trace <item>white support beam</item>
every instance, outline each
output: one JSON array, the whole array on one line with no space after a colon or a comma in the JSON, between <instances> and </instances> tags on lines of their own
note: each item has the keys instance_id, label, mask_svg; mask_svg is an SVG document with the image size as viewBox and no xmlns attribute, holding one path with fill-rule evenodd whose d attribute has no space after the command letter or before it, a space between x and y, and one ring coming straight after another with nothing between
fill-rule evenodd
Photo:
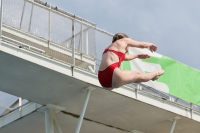
<instances>
[{"instance_id":1,"label":"white support beam","mask_svg":"<svg viewBox=\"0 0 200 133\"><path fill-rule=\"evenodd\" d=\"M55 113L66 110L66 108L51 104L47 104L47 105L39 109L38 111L41 112L45 113L45 123L46 133L54 133L55 130L57 131L59 133L63 133L60 127L59 123L55 114ZM54 127L55 129L54 131Z\"/></svg>"},{"instance_id":2,"label":"white support beam","mask_svg":"<svg viewBox=\"0 0 200 133\"><path fill-rule=\"evenodd\" d=\"M54 129L53 118L52 108L46 108L45 111L45 125L46 133L54 133Z\"/></svg>"},{"instance_id":3,"label":"white support beam","mask_svg":"<svg viewBox=\"0 0 200 133\"><path fill-rule=\"evenodd\" d=\"M181 117L178 116L173 118L173 122L170 130L170 133L173 133L177 120L181 118Z\"/></svg>"},{"instance_id":4,"label":"white support beam","mask_svg":"<svg viewBox=\"0 0 200 133\"><path fill-rule=\"evenodd\" d=\"M84 103L81 113L79 119L76 129L75 133L79 133L80 131L81 126L82 124L83 118L85 114L86 109L89 99L91 91L95 89L96 88L89 87L85 89L87 92Z\"/></svg>"},{"instance_id":5,"label":"white support beam","mask_svg":"<svg viewBox=\"0 0 200 133\"><path fill-rule=\"evenodd\" d=\"M19 97L19 107L23 106L22 105L22 99L23 98ZM21 110L21 108L18 109Z\"/></svg>"},{"instance_id":6,"label":"white support beam","mask_svg":"<svg viewBox=\"0 0 200 133\"><path fill-rule=\"evenodd\" d=\"M53 120L55 127L56 131L59 133L63 133L61 129L60 125L55 114L55 112L53 112Z\"/></svg>"},{"instance_id":7,"label":"white support beam","mask_svg":"<svg viewBox=\"0 0 200 133\"><path fill-rule=\"evenodd\" d=\"M22 105L22 99L23 98L19 97L19 107L23 106Z\"/></svg>"},{"instance_id":8,"label":"white support beam","mask_svg":"<svg viewBox=\"0 0 200 133\"><path fill-rule=\"evenodd\" d=\"M176 123L177 119L174 119L170 130L170 133L173 133Z\"/></svg>"}]
</instances>

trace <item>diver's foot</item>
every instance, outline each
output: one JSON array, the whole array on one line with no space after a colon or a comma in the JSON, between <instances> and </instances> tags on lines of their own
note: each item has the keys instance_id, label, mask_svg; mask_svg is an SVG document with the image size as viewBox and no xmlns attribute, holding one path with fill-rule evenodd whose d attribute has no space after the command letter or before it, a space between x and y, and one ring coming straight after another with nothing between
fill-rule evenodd
<instances>
[{"instance_id":1,"label":"diver's foot","mask_svg":"<svg viewBox=\"0 0 200 133\"><path fill-rule=\"evenodd\" d=\"M160 76L164 74L164 70L160 70L156 71L157 75L151 80L153 81L157 80Z\"/></svg>"}]
</instances>

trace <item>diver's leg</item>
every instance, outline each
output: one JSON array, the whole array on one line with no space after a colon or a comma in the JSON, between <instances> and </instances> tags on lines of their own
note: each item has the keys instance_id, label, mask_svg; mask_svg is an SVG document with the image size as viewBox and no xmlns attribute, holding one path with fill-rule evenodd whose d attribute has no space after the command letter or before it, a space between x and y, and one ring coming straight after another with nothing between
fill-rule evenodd
<instances>
[{"instance_id":1,"label":"diver's leg","mask_svg":"<svg viewBox=\"0 0 200 133\"><path fill-rule=\"evenodd\" d=\"M164 71L162 70L158 70L153 72L147 73L143 73L131 71L125 70L120 70L119 68L115 68L114 73L113 71L112 83L112 87L117 88L126 84L135 83L146 82L150 80L155 80L159 78L163 73L164 75Z\"/></svg>"}]
</instances>

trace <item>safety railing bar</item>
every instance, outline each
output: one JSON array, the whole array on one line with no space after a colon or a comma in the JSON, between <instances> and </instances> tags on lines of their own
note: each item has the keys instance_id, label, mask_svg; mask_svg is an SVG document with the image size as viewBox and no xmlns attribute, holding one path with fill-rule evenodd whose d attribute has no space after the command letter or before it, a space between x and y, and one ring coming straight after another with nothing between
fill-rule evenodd
<instances>
[{"instance_id":1,"label":"safety railing bar","mask_svg":"<svg viewBox=\"0 0 200 133\"><path fill-rule=\"evenodd\" d=\"M61 15L62 15L69 18L73 20L74 19L78 22L87 26L89 26L96 29L98 31L103 32L101 33L106 33L108 35L113 36L113 34L106 31L102 29L96 27L96 24L93 23L89 21L77 16L74 14L72 14L68 12L64 11L66 14L63 13L58 10L53 9L57 7L50 6L52 5L47 6L41 4L36 2L37 1L33 1L25 0L28 2L41 7L45 8L45 9L49 10L49 6L51 7L51 10L49 11L53 11L53 12L58 14Z\"/></svg>"},{"instance_id":2,"label":"safety railing bar","mask_svg":"<svg viewBox=\"0 0 200 133\"><path fill-rule=\"evenodd\" d=\"M200 110L194 110L194 109L181 104L173 101L167 100L166 101L168 102L178 106L185 109L189 110L193 110L199 113L200 113ZM141 90L137 90L141 93L145 93L143 94L151 95L153 97L160 98L163 99L157 95L151 94L153 93L148 93L148 92Z\"/></svg>"},{"instance_id":3,"label":"safety railing bar","mask_svg":"<svg viewBox=\"0 0 200 133\"><path fill-rule=\"evenodd\" d=\"M32 0L23 0L31 4L33 4L40 7L47 9L49 9L50 5L48 3L46 6L42 4Z\"/></svg>"},{"instance_id":4,"label":"safety railing bar","mask_svg":"<svg viewBox=\"0 0 200 133\"><path fill-rule=\"evenodd\" d=\"M53 8L57 8L50 5L51 9L52 10L50 10L48 6L45 6L41 4L34 1L26 0L28 2L34 5L38 6L42 8L44 8L53 12L63 16L69 18L73 20L74 19L78 22L79 22L87 26L89 26L95 28L96 28L96 24L93 23L88 21L89 20L86 20L75 15L67 12L64 13L59 11L60 10L56 10ZM85 21L82 21L83 20Z\"/></svg>"},{"instance_id":5,"label":"safety railing bar","mask_svg":"<svg viewBox=\"0 0 200 133\"><path fill-rule=\"evenodd\" d=\"M96 27L96 30L100 32L104 33L111 36L114 36L114 34L108 32L102 29Z\"/></svg>"},{"instance_id":6,"label":"safety railing bar","mask_svg":"<svg viewBox=\"0 0 200 133\"><path fill-rule=\"evenodd\" d=\"M74 20L74 19L78 22L85 25L86 26L93 27L91 28L96 28L96 26L89 24L86 22L80 20L76 18L76 15L74 15L74 17L69 16L63 13L59 13L61 12L54 10L50 10L53 12L68 18L72 20Z\"/></svg>"},{"instance_id":7,"label":"safety railing bar","mask_svg":"<svg viewBox=\"0 0 200 133\"><path fill-rule=\"evenodd\" d=\"M51 6L51 9L59 12L60 13L67 15L73 18L74 20L75 18L77 22L77 20L88 24L89 24L93 26L96 26L96 24L92 22L80 17L76 15L65 11L53 6Z\"/></svg>"},{"instance_id":8,"label":"safety railing bar","mask_svg":"<svg viewBox=\"0 0 200 133\"><path fill-rule=\"evenodd\" d=\"M53 6L49 4L46 2L44 2L40 0L35 0L31 1L29 0L29 2L33 2L45 7L46 8L47 7L48 9L48 7L52 8L52 9L60 12L61 13L65 14L69 16L72 16L73 18L74 14L70 13L58 8L57 6ZM76 16L76 18L84 21L93 25L97 25L96 24L92 22L82 18L78 16Z\"/></svg>"}]
</instances>

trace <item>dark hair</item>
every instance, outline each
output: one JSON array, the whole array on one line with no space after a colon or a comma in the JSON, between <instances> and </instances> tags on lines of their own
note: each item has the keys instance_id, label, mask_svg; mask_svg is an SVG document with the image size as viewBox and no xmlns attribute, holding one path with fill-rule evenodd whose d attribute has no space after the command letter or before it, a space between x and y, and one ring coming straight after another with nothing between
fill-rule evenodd
<instances>
[{"instance_id":1,"label":"dark hair","mask_svg":"<svg viewBox=\"0 0 200 133\"><path fill-rule=\"evenodd\" d=\"M116 33L113 37L112 43L113 43L118 40L124 38L128 38L128 36L124 33Z\"/></svg>"}]
</instances>

